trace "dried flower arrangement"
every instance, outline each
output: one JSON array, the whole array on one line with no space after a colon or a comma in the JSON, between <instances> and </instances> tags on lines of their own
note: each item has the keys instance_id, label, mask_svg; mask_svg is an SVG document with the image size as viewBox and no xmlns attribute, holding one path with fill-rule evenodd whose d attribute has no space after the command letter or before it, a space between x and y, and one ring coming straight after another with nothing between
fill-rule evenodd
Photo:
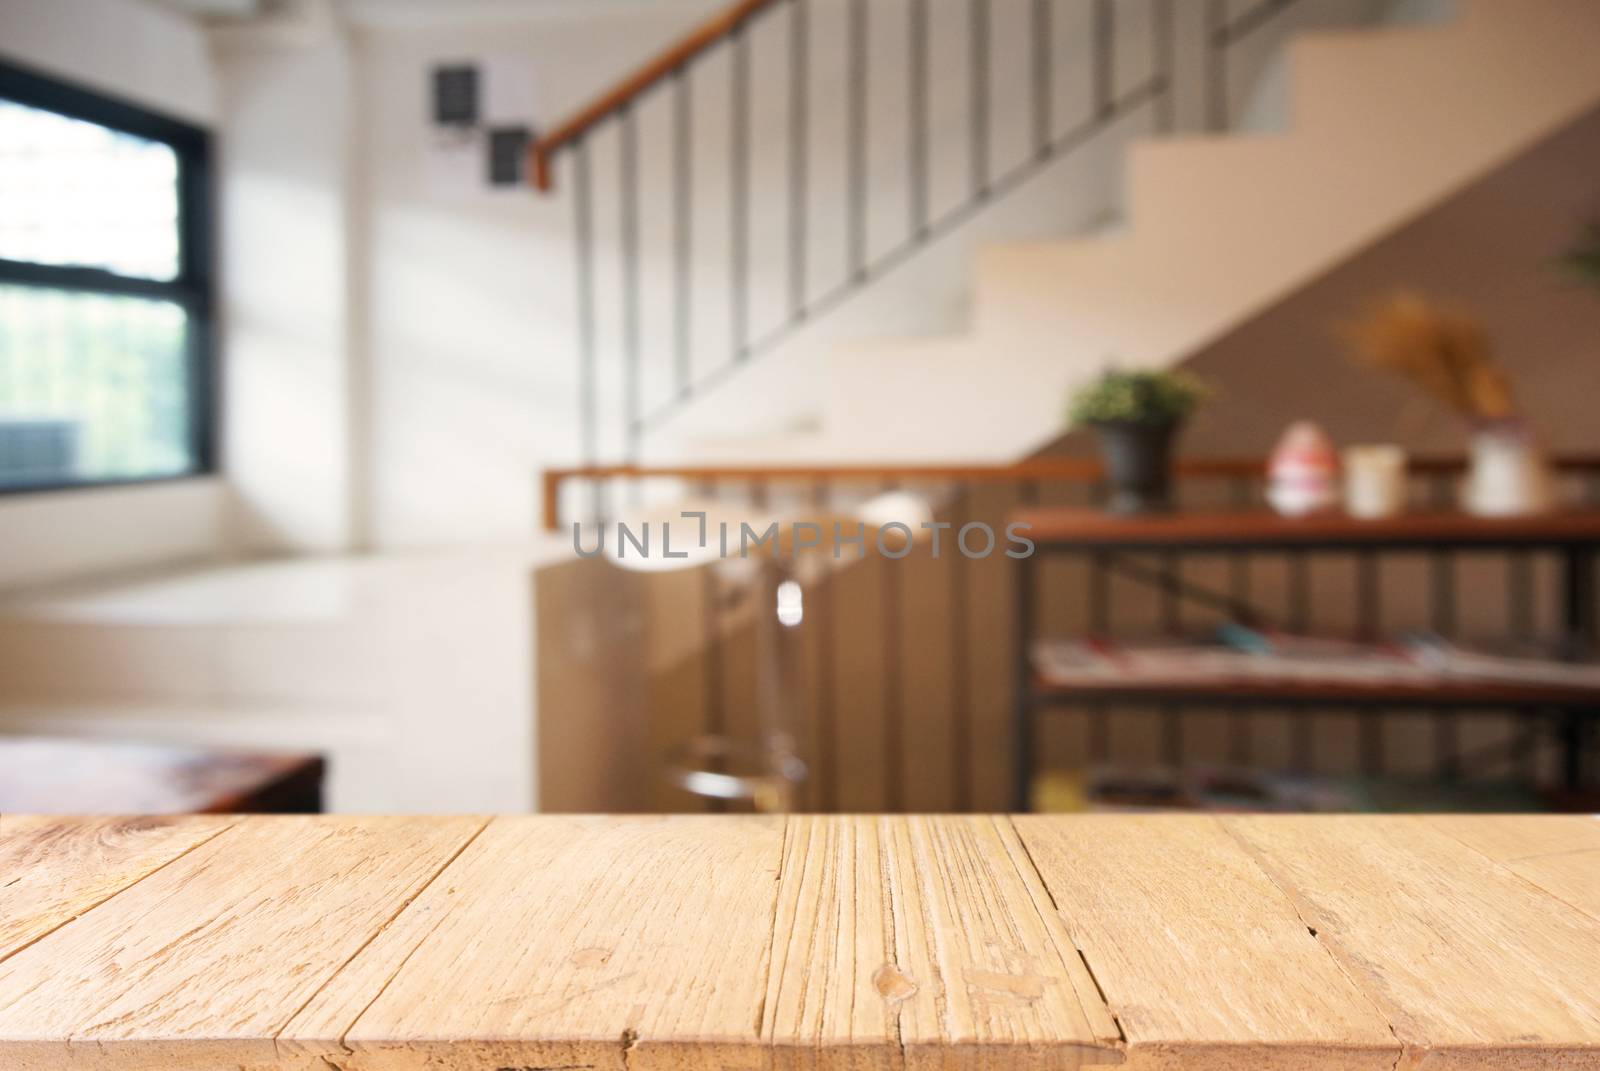
<instances>
[{"instance_id":1,"label":"dried flower arrangement","mask_svg":"<svg viewBox=\"0 0 1600 1071\"><path fill-rule=\"evenodd\" d=\"M1465 313L1429 302L1418 294L1400 292L1378 303L1360 319L1346 326L1344 333L1358 359L1369 366L1403 376L1474 423L1496 423L1514 418L1518 412L1509 379L1493 360L1487 335L1478 321Z\"/></svg>"}]
</instances>

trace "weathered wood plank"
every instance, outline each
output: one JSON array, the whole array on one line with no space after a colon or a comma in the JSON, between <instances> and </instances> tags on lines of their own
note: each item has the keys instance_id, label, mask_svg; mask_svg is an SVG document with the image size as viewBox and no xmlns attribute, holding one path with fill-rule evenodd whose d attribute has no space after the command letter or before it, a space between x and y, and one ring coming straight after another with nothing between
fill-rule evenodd
<instances>
[{"instance_id":1,"label":"weathered wood plank","mask_svg":"<svg viewBox=\"0 0 1600 1071\"><path fill-rule=\"evenodd\" d=\"M759 1029L784 837L782 817L587 817L497 818L447 871L313 999L279 1036L284 1052L331 1058L341 1069L380 1069L512 1067L614 1069L634 1071L685 1066L760 1067Z\"/></svg>"},{"instance_id":2,"label":"weathered wood plank","mask_svg":"<svg viewBox=\"0 0 1600 1071\"><path fill-rule=\"evenodd\" d=\"M1308 930L1290 903L1213 817L1116 815L1075 817L1019 816L1012 821L1127 1038L1128 1067L1243 1068L1267 1067L1392 1068L1400 1052L1386 1022Z\"/></svg>"},{"instance_id":3,"label":"weathered wood plank","mask_svg":"<svg viewBox=\"0 0 1600 1071\"><path fill-rule=\"evenodd\" d=\"M1600 921L1600 818L1593 816L1483 816L1443 815L1428 818L1429 823L1497 862L1511 872Z\"/></svg>"},{"instance_id":4,"label":"weathered wood plank","mask_svg":"<svg viewBox=\"0 0 1600 1071\"><path fill-rule=\"evenodd\" d=\"M38 1071L59 1068L205 1069L280 1066L273 1039L283 1025L441 870L484 824L482 819L256 817L246 819L0 964L0 1035L7 1043L0 1065Z\"/></svg>"},{"instance_id":5,"label":"weathered wood plank","mask_svg":"<svg viewBox=\"0 0 1600 1071\"><path fill-rule=\"evenodd\" d=\"M1295 903L1324 946L1375 1001L1407 1049L1407 1059L1431 1067L1489 1068L1600 1067L1600 923L1530 884L1420 817L1326 817L1316 818L1226 818L1226 824Z\"/></svg>"},{"instance_id":6,"label":"weathered wood plank","mask_svg":"<svg viewBox=\"0 0 1600 1071\"><path fill-rule=\"evenodd\" d=\"M232 820L212 818L70 818L0 815L0 962L226 829Z\"/></svg>"},{"instance_id":7,"label":"weathered wood plank","mask_svg":"<svg viewBox=\"0 0 1600 1071\"><path fill-rule=\"evenodd\" d=\"M1581 909L1595 882L1590 819L1076 817L543 818L245 819L206 840L216 824L166 823L107 836L98 819L53 826L70 851L41 850L36 835L53 824L6 819L0 833L0 922L22 934L0 966L0 1067L8 1071L268 1071L835 1071L990 1071L1125 1060L1129 1068L1600 1067L1600 922ZM58 909L49 898L55 886L84 893ZM37 934L20 919L48 919Z\"/></svg>"},{"instance_id":8,"label":"weathered wood plank","mask_svg":"<svg viewBox=\"0 0 1600 1071\"><path fill-rule=\"evenodd\" d=\"M988 816L962 817L799 817L792 819L779 898L773 965L768 984L763 1033L782 1067L910 1068L1039 1066L1066 1067L1119 1060L1117 1031L1008 823Z\"/></svg>"}]
</instances>

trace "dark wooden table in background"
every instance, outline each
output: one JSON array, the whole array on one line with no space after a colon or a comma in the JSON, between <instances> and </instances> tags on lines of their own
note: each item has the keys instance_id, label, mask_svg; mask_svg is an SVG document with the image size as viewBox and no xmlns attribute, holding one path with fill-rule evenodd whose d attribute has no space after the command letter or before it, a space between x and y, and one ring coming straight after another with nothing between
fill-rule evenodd
<instances>
[{"instance_id":1,"label":"dark wooden table in background","mask_svg":"<svg viewBox=\"0 0 1600 1071\"><path fill-rule=\"evenodd\" d=\"M322 810L323 759L316 754L201 749L175 746L29 736L0 738L0 813L61 814L318 813Z\"/></svg>"}]
</instances>

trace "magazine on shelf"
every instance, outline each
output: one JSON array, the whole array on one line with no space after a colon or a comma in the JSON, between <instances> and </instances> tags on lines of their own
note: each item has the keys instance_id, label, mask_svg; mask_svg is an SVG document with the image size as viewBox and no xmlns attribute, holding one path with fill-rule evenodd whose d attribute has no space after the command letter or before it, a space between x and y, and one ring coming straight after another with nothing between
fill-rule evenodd
<instances>
[{"instance_id":1,"label":"magazine on shelf","mask_svg":"<svg viewBox=\"0 0 1600 1071\"><path fill-rule=\"evenodd\" d=\"M1600 689L1600 663L1506 654L1462 646L1432 634L1408 634L1387 642L1292 634L1226 625L1209 639L1118 642L1096 639L1039 640L1033 647L1034 670L1048 683L1072 686L1157 686L1171 682L1218 684L1299 681L1426 685L1433 682L1472 680L1488 683L1532 683Z\"/></svg>"}]
</instances>

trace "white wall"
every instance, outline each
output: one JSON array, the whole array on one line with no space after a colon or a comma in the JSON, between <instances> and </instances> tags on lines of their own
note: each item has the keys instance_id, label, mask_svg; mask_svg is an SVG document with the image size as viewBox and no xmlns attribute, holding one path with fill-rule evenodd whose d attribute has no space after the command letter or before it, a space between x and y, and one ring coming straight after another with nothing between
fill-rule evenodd
<instances>
[{"instance_id":1,"label":"white wall","mask_svg":"<svg viewBox=\"0 0 1600 1071\"><path fill-rule=\"evenodd\" d=\"M222 488L215 477L134 485L18 495L0 499L0 590L38 585L49 582L167 562L203 559L214 554L222 539Z\"/></svg>"},{"instance_id":2,"label":"white wall","mask_svg":"<svg viewBox=\"0 0 1600 1071\"><path fill-rule=\"evenodd\" d=\"M0 56L204 126L215 117L215 94L205 37L192 23L139 0L0 0Z\"/></svg>"},{"instance_id":3,"label":"white wall","mask_svg":"<svg viewBox=\"0 0 1600 1071\"><path fill-rule=\"evenodd\" d=\"M204 34L188 22L133 0L0 0L0 57L196 123L209 124L215 116L215 88ZM219 512L224 494L219 480L202 479L120 488L0 497L0 588L212 555L220 546Z\"/></svg>"},{"instance_id":4,"label":"white wall","mask_svg":"<svg viewBox=\"0 0 1600 1071\"><path fill-rule=\"evenodd\" d=\"M251 553L342 549L351 543L351 312L360 300L348 284L350 234L345 123L350 103L348 44L342 34L328 32L310 40L286 42L276 36L227 38L216 50L219 83L222 330L224 408L223 449L233 499L230 532L235 548Z\"/></svg>"}]
</instances>

